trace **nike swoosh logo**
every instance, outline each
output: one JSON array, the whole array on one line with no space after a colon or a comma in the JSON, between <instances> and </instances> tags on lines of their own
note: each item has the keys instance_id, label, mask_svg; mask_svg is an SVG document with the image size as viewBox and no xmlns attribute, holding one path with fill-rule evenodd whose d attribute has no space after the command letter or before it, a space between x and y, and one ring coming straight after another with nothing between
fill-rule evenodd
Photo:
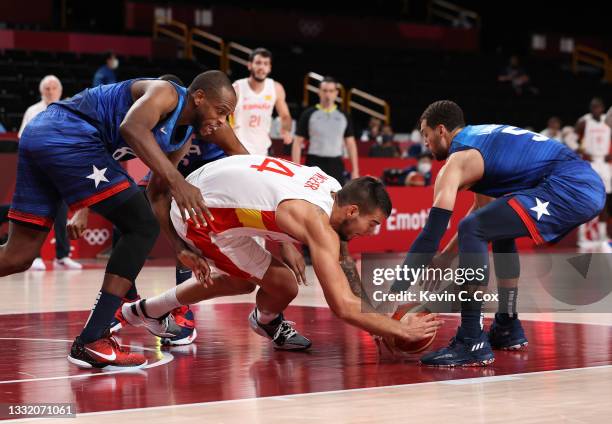
<instances>
[{"instance_id":1,"label":"nike swoosh logo","mask_svg":"<svg viewBox=\"0 0 612 424\"><path fill-rule=\"evenodd\" d=\"M112 355L109 355L101 353L86 347L85 349L91 353L96 355L106 360L110 361L114 361L116 358L116 354L114 350L112 350Z\"/></svg>"},{"instance_id":2,"label":"nike swoosh logo","mask_svg":"<svg viewBox=\"0 0 612 424\"><path fill-rule=\"evenodd\" d=\"M160 132L164 133L162 134L167 134L166 129L165 131L165 127L162 127L160 130Z\"/></svg>"}]
</instances>

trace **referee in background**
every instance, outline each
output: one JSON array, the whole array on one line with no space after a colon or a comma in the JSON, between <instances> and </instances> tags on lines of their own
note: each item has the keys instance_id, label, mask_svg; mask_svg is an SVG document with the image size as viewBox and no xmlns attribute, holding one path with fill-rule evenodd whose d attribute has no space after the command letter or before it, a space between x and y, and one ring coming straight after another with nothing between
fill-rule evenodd
<instances>
[{"instance_id":1,"label":"referee in background","mask_svg":"<svg viewBox=\"0 0 612 424\"><path fill-rule=\"evenodd\" d=\"M319 84L319 96L320 100L318 104L305 110L300 116L297 126L295 139L292 146L292 161L300 164L302 147L305 139L309 140L305 165L318 167L323 171L337 180L340 184L344 185L344 174L343 149L345 144L351 163L351 178L359 178L359 171L357 149L351 121L349 117L337 107L336 100L338 96L338 84L332 77L325 77Z\"/></svg>"}]
</instances>

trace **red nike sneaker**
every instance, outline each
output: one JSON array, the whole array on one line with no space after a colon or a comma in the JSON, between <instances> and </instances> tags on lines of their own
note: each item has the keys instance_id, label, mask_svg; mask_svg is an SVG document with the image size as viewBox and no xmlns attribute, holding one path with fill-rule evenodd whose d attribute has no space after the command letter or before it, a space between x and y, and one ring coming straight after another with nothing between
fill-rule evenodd
<instances>
[{"instance_id":1,"label":"red nike sneaker","mask_svg":"<svg viewBox=\"0 0 612 424\"><path fill-rule=\"evenodd\" d=\"M117 341L107 332L103 337L85 345L78 336L73 343L70 354L67 359L71 363L81 368L89 369L94 368L116 369L135 368L140 368L148 364L148 362L144 355L130 352L130 349L119 345Z\"/></svg>"}]
</instances>

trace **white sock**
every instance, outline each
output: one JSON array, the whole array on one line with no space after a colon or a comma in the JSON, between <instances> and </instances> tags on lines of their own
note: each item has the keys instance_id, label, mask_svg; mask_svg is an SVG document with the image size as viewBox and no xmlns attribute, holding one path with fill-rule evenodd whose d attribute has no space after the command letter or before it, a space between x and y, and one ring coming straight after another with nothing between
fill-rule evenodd
<instances>
[{"instance_id":1,"label":"white sock","mask_svg":"<svg viewBox=\"0 0 612 424\"><path fill-rule=\"evenodd\" d=\"M171 289L157 296L150 298L146 299L145 306L146 313L149 317L154 318L158 318L176 308L182 306L180 302L177 300L176 291L177 287L176 286Z\"/></svg>"},{"instance_id":2,"label":"white sock","mask_svg":"<svg viewBox=\"0 0 612 424\"><path fill-rule=\"evenodd\" d=\"M275 313L262 312L258 307L257 309L257 321L262 324L268 324L279 316L281 314Z\"/></svg>"},{"instance_id":3,"label":"white sock","mask_svg":"<svg viewBox=\"0 0 612 424\"><path fill-rule=\"evenodd\" d=\"M607 223L605 222L599 221L598 224L598 228L599 238L601 241L605 241L608 239L607 230Z\"/></svg>"},{"instance_id":4,"label":"white sock","mask_svg":"<svg viewBox=\"0 0 612 424\"><path fill-rule=\"evenodd\" d=\"M583 224L579 226L578 231L578 240L579 242L583 242L586 241L586 224Z\"/></svg>"}]
</instances>

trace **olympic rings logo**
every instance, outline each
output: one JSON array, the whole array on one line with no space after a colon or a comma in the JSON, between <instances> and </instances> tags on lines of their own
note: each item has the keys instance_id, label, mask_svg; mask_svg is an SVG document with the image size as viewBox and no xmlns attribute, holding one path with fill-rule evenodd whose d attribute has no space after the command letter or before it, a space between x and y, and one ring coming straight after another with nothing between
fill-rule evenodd
<instances>
[{"instance_id":1,"label":"olympic rings logo","mask_svg":"<svg viewBox=\"0 0 612 424\"><path fill-rule=\"evenodd\" d=\"M108 229L86 229L83 233L82 237L86 240L88 244L92 246L97 245L102 245L110 238L110 233Z\"/></svg>"}]
</instances>

